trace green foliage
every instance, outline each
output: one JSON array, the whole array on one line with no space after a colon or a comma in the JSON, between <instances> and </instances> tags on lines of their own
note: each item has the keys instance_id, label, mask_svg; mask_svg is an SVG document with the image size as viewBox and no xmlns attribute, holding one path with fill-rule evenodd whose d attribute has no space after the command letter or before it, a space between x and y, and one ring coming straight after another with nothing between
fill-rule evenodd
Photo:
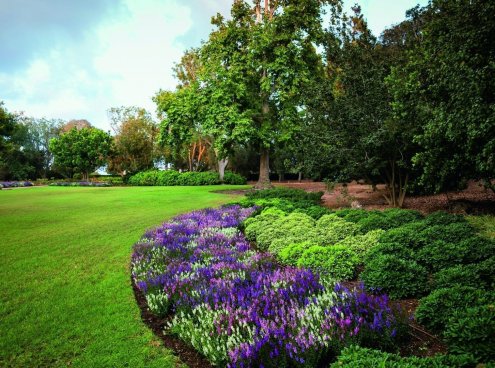
<instances>
[{"instance_id":1,"label":"green foliage","mask_svg":"<svg viewBox=\"0 0 495 368\"><path fill-rule=\"evenodd\" d=\"M414 251L418 250L424 246L427 241L424 237L420 236L421 232L425 229L425 224L421 222L414 222L409 224L402 226L398 228L387 230L380 238L380 243L395 243L399 244L404 247Z\"/></svg>"},{"instance_id":2,"label":"green foliage","mask_svg":"<svg viewBox=\"0 0 495 368\"><path fill-rule=\"evenodd\" d=\"M331 210L327 208L322 206L312 205L313 206L302 208L297 208L295 211L307 214L316 220L320 219L322 216L327 215L332 213L332 211ZM298 205L299 202L296 202L295 205Z\"/></svg>"},{"instance_id":3,"label":"green foliage","mask_svg":"<svg viewBox=\"0 0 495 368\"><path fill-rule=\"evenodd\" d=\"M360 230L359 226L353 223L344 220L334 214L330 214L322 216L317 222L316 225L316 230L318 238L318 242L322 245L333 245L349 236L356 235Z\"/></svg>"},{"instance_id":4,"label":"green foliage","mask_svg":"<svg viewBox=\"0 0 495 368\"><path fill-rule=\"evenodd\" d=\"M424 239L424 243L425 243L437 240L441 240L447 242L458 242L464 239L471 237L475 232L473 227L469 223L465 222L458 222L442 225L430 225L422 231L420 236Z\"/></svg>"},{"instance_id":5,"label":"green foliage","mask_svg":"<svg viewBox=\"0 0 495 368\"><path fill-rule=\"evenodd\" d=\"M365 269L360 276L368 289L377 289L389 294L391 298L396 299L415 297L420 297L429 291L428 273L425 268L414 261L400 258L396 255L387 254L383 255L379 255L371 259L366 265Z\"/></svg>"},{"instance_id":6,"label":"green foliage","mask_svg":"<svg viewBox=\"0 0 495 368\"><path fill-rule=\"evenodd\" d=\"M345 246L340 245L328 246L325 247L316 245L309 248L303 252L296 265L300 267L305 267L316 270L322 273L330 276L336 280L348 280L354 278L357 266L359 263L359 258L353 250Z\"/></svg>"},{"instance_id":7,"label":"green foliage","mask_svg":"<svg viewBox=\"0 0 495 368\"><path fill-rule=\"evenodd\" d=\"M243 185L247 182L246 178L239 174L230 171L226 171L224 174L223 184L238 185Z\"/></svg>"},{"instance_id":8,"label":"green foliage","mask_svg":"<svg viewBox=\"0 0 495 368\"><path fill-rule=\"evenodd\" d=\"M359 234L360 235L349 236L335 244L337 245L344 246L349 248L353 250L359 257L361 262L364 262L365 257L370 250L374 248L378 245L379 239L384 232L383 230L378 229L369 232L363 235Z\"/></svg>"},{"instance_id":9,"label":"green foliage","mask_svg":"<svg viewBox=\"0 0 495 368\"><path fill-rule=\"evenodd\" d=\"M262 213L255 217L248 218L244 223L245 231L246 238L251 241L255 241L259 235L265 232L267 228L270 228L274 222L286 215L286 213L277 208L266 208Z\"/></svg>"},{"instance_id":10,"label":"green foliage","mask_svg":"<svg viewBox=\"0 0 495 368\"><path fill-rule=\"evenodd\" d=\"M495 273L492 271L495 270L495 255L486 260L475 264L459 265L441 270L434 275L434 285L437 289L450 287L456 285L462 285L482 288L488 290L495 288Z\"/></svg>"},{"instance_id":11,"label":"green foliage","mask_svg":"<svg viewBox=\"0 0 495 368\"><path fill-rule=\"evenodd\" d=\"M471 368L477 363L469 352L464 355L439 355L424 358L418 357L402 357L399 355L376 350L369 349L357 346L351 346L344 349L341 354L334 363L330 365L330 368L369 368L373 367L390 368Z\"/></svg>"},{"instance_id":12,"label":"green foliage","mask_svg":"<svg viewBox=\"0 0 495 368\"><path fill-rule=\"evenodd\" d=\"M315 204L319 204L323 195L323 192L307 192L303 190L299 189L286 188L280 187L282 188L277 188L253 191L246 194L246 197L250 199L267 199L274 198L285 199L297 202L298 201L311 201Z\"/></svg>"},{"instance_id":13,"label":"green foliage","mask_svg":"<svg viewBox=\"0 0 495 368\"><path fill-rule=\"evenodd\" d=\"M495 306L492 299L492 304L487 304L454 311L451 318L448 321L443 335L448 346L450 352L457 354L472 354L479 359L480 362L495 362L495 347L493 343L493 338L495 335Z\"/></svg>"},{"instance_id":14,"label":"green foliage","mask_svg":"<svg viewBox=\"0 0 495 368\"><path fill-rule=\"evenodd\" d=\"M432 213L425 217L425 224L429 226L438 225L449 225L453 223L465 223L466 220L463 215L451 214L444 211L437 211Z\"/></svg>"},{"instance_id":15,"label":"green foliage","mask_svg":"<svg viewBox=\"0 0 495 368\"><path fill-rule=\"evenodd\" d=\"M282 262L289 265L296 266L304 251L315 245L314 242L306 241L301 243L291 244L285 247L280 251L279 256Z\"/></svg>"},{"instance_id":16,"label":"green foliage","mask_svg":"<svg viewBox=\"0 0 495 368\"><path fill-rule=\"evenodd\" d=\"M167 170L163 171L155 170L150 170L138 173L132 176L128 180L129 185L142 186L188 186L211 185L221 184L218 173L214 172L186 172L180 173L174 170ZM235 180L240 181L240 180L237 176Z\"/></svg>"},{"instance_id":17,"label":"green foliage","mask_svg":"<svg viewBox=\"0 0 495 368\"><path fill-rule=\"evenodd\" d=\"M474 287L458 285L451 286L453 287L434 290L431 294L421 299L419 306L416 310L415 315L417 321L435 333L439 333L443 332L447 323L457 310L465 310L466 308L480 305L487 301L489 297L484 291Z\"/></svg>"},{"instance_id":18,"label":"green foliage","mask_svg":"<svg viewBox=\"0 0 495 368\"><path fill-rule=\"evenodd\" d=\"M90 172L94 171L105 163L111 148L112 138L109 134L101 130L94 128L83 128L79 130L74 128L57 138L53 138L50 142L50 149L53 154L57 165L72 171L82 173L86 180Z\"/></svg>"}]
</instances>

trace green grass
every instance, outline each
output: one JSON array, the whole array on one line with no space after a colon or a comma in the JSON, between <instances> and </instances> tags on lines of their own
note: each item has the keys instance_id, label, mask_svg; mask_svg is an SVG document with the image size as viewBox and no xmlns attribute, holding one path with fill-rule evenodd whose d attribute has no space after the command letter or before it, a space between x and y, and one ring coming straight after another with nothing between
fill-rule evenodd
<instances>
[{"instance_id":1,"label":"green grass","mask_svg":"<svg viewBox=\"0 0 495 368\"><path fill-rule=\"evenodd\" d=\"M468 221L479 230L481 234L491 238L495 238L495 216L491 215L484 215L482 216L468 216Z\"/></svg>"},{"instance_id":2,"label":"green grass","mask_svg":"<svg viewBox=\"0 0 495 368\"><path fill-rule=\"evenodd\" d=\"M132 246L147 228L157 225L174 215L195 209L218 205L232 200L232 196L210 193L214 190L240 187L125 187L103 188L61 188L53 187L6 190L0 191L0 367L59 367L64 366L87 367L174 367L179 364L172 352L164 348L148 328L142 323L130 284L129 264Z\"/></svg>"}]
</instances>

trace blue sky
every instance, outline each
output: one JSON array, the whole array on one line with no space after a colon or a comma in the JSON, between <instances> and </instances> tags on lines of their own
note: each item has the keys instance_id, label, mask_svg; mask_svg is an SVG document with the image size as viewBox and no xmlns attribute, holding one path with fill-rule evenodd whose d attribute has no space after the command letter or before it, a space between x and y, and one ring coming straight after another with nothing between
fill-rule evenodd
<instances>
[{"instance_id":1,"label":"blue sky","mask_svg":"<svg viewBox=\"0 0 495 368\"><path fill-rule=\"evenodd\" d=\"M24 111L27 116L65 119L86 119L96 126L108 131L109 125L106 111L111 107L126 105L142 106L153 112L155 107L150 98L160 89L173 89L176 85L171 69L187 48L198 46L202 40L207 38L212 27L209 22L212 15L217 13L228 14L233 0L0 0L0 100L4 101L9 111ZM426 5L428 0L344 0L347 11L355 3L360 4L371 29L377 36L388 26L403 20L405 11L417 4Z\"/></svg>"}]
</instances>

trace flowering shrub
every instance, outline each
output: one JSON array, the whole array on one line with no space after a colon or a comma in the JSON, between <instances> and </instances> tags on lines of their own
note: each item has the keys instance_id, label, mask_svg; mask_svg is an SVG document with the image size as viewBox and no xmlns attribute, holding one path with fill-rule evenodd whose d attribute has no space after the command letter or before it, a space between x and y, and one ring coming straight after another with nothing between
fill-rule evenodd
<instances>
[{"instance_id":1,"label":"flowering shrub","mask_svg":"<svg viewBox=\"0 0 495 368\"><path fill-rule=\"evenodd\" d=\"M0 189L5 188L24 187L26 187L33 186L33 184L31 182L27 181L0 181Z\"/></svg>"},{"instance_id":2,"label":"flowering shrub","mask_svg":"<svg viewBox=\"0 0 495 368\"><path fill-rule=\"evenodd\" d=\"M351 291L336 285L308 269L279 266L271 254L255 252L237 226L257 209L232 206L218 209L208 209L179 216L155 229L148 231L135 246L131 263L133 280L146 297L150 309L161 317L173 311L174 315L168 326L169 330L190 343L214 364L231 367L293 366L315 366L331 349L338 349L353 342L392 341L397 334L398 321L385 296L370 296L361 288Z\"/></svg>"}]
</instances>

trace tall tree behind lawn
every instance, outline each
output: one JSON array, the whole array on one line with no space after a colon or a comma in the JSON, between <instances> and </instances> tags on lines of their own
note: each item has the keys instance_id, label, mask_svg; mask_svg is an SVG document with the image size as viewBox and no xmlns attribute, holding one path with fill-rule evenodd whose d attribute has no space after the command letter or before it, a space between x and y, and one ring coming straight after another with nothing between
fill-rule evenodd
<instances>
[{"instance_id":1,"label":"tall tree behind lawn","mask_svg":"<svg viewBox=\"0 0 495 368\"><path fill-rule=\"evenodd\" d=\"M150 114L144 109L136 107L121 107L117 108L111 108L108 113L111 121L111 125L115 133L113 144L112 151L109 157L107 170L111 173L116 173L120 175L124 175L146 170L153 167L155 160L159 159L159 150L157 149L158 129Z\"/></svg>"},{"instance_id":2,"label":"tall tree behind lawn","mask_svg":"<svg viewBox=\"0 0 495 368\"><path fill-rule=\"evenodd\" d=\"M495 20L495 2L482 0L435 0L423 10L425 19L422 31L422 42L418 44L405 67L396 69L388 81L394 96L393 110L395 120L402 124L413 120L423 129L414 137L420 148L413 159L421 174L419 184L425 191L434 192L461 187L470 179L483 179L494 189L492 181L495 177Z\"/></svg>"},{"instance_id":3,"label":"tall tree behind lawn","mask_svg":"<svg viewBox=\"0 0 495 368\"><path fill-rule=\"evenodd\" d=\"M201 50L201 55L204 72L201 79L202 87L208 90L213 102L213 118L207 120L211 132L220 127L228 135L240 141L246 141L259 147L260 157L260 172L257 188L270 187L269 170L269 151L280 143L289 140L301 125L303 109L301 95L303 87L310 82L312 78L322 72L321 57L317 54L316 45L321 42L323 33L322 20L323 6L331 3L333 12L340 6L340 1L301 0L297 1L254 1L254 10L247 1L237 0L232 7L232 17L229 21L218 15L211 21L216 27Z\"/></svg>"},{"instance_id":4,"label":"tall tree behind lawn","mask_svg":"<svg viewBox=\"0 0 495 368\"><path fill-rule=\"evenodd\" d=\"M83 128L79 130L75 128L50 141L50 149L53 153L56 163L59 167L67 169L72 173L81 173L86 181L89 177L89 174L105 164L111 148L112 138L109 134L99 129L91 127L92 128Z\"/></svg>"}]
</instances>

